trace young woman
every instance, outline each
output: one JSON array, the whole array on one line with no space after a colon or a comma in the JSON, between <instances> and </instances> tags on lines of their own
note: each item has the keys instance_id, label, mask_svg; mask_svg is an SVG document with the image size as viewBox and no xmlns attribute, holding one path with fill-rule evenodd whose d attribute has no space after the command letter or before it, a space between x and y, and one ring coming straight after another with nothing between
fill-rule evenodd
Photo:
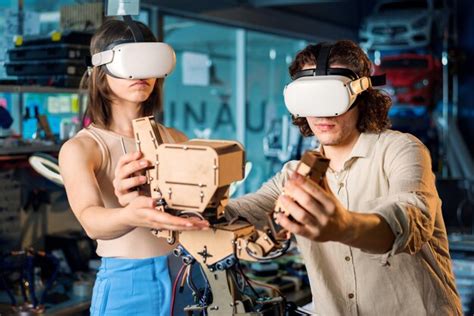
<instances>
[{"instance_id":1,"label":"young woman","mask_svg":"<svg viewBox=\"0 0 474 316\"><path fill-rule=\"evenodd\" d=\"M95 283L91 307L91 315L170 315L171 285L166 255L172 248L165 240L154 237L150 232L150 228L178 230L195 230L207 228L208 222L180 218L158 211L154 208L155 202L152 198L138 195L136 191L129 193L138 196L125 207L121 206L114 192L114 172L121 157L120 164L127 164L126 172L146 166L149 162L140 158L140 153L135 153L135 145L133 135L132 120L140 117L152 115L160 110L162 79L131 80L115 78L106 73L101 67L95 67L84 77L85 85L89 92L86 116L90 118L91 124L62 146L59 156L59 163L70 205L75 215L90 238L97 240L97 254L103 258ZM132 33L123 21L109 20L102 25L93 37L91 43L91 55L100 52L113 42L133 39ZM185 139L184 133L159 125L160 132L165 142L181 141ZM133 178L130 183L122 181L123 190L146 182L145 176ZM151 32L144 24L138 23L146 41L157 41ZM128 153L124 157L124 148Z\"/></svg>"}]
</instances>

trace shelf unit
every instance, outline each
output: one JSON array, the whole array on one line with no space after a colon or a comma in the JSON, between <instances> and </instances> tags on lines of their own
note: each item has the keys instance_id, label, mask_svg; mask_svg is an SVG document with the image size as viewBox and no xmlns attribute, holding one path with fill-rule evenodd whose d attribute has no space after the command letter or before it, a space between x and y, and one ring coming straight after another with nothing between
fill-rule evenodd
<instances>
[{"instance_id":1,"label":"shelf unit","mask_svg":"<svg viewBox=\"0 0 474 316\"><path fill-rule=\"evenodd\" d=\"M40 86L6 85L0 85L0 93L9 93L15 95L12 99L13 104L16 104L16 110L11 113L15 122L18 122L18 132L21 136L23 133L23 126L22 122L23 120L24 98L24 93L45 94L78 94L79 110L79 118L82 118L85 108L85 102L87 94L87 90L83 90L76 88L66 88L58 87ZM23 153L28 150L25 148L19 149L19 151ZM0 155L4 155L7 149L2 149ZM16 152L13 148L11 152Z\"/></svg>"},{"instance_id":2,"label":"shelf unit","mask_svg":"<svg viewBox=\"0 0 474 316\"><path fill-rule=\"evenodd\" d=\"M33 86L11 85L0 85L0 92L13 93L20 93L18 94L27 93L69 93L73 93L85 95L87 92L87 90L82 90L75 88L63 88L59 87L39 86Z\"/></svg>"}]
</instances>

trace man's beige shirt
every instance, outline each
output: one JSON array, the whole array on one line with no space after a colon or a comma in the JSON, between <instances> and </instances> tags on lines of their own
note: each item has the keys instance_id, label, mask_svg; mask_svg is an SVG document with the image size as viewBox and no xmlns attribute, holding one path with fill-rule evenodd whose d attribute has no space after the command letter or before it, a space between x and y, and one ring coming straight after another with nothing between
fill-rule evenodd
<instances>
[{"instance_id":1,"label":"man's beige shirt","mask_svg":"<svg viewBox=\"0 0 474 316\"><path fill-rule=\"evenodd\" d=\"M461 304L456 289L450 261L446 231L441 210L441 202L436 191L434 175L431 170L431 162L429 153L422 143L413 136L389 130L379 134L361 134L342 170L336 173L329 170L326 175L331 191L347 209L354 212L379 214L386 220L396 237L392 248L388 253L380 255L370 253L335 242L314 242L299 236L295 237L309 275L314 304L317 315L461 315ZM291 171L295 169L297 160L286 164L280 172L262 186L261 190L230 202L227 210L229 216L242 215L257 224L263 221L262 211L271 211Z\"/></svg>"}]
</instances>

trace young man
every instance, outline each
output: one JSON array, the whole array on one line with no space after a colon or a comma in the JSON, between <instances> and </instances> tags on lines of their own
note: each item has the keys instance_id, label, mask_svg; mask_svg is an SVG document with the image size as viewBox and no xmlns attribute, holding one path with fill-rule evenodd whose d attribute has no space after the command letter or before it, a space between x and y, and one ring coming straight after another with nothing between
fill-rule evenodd
<instances>
[{"instance_id":1,"label":"young man","mask_svg":"<svg viewBox=\"0 0 474 316\"><path fill-rule=\"evenodd\" d=\"M305 136L315 135L321 144L320 150L331 161L325 177L330 190L326 190L315 184L292 174L297 162L290 162L257 192L230 202L228 210L230 214L240 214L257 220L260 211L271 210L278 198L292 219L281 213L276 216L280 224L295 235L309 274L316 312L322 315L462 315L461 306L451 267L446 231L442 216L441 205L435 186L435 178L432 172L429 152L419 140L410 135L388 130L389 122L387 114L392 101L378 90L369 88L360 94L346 112L338 116L324 117L311 116L294 118L294 122ZM358 78L370 77L371 63L363 51L351 41L339 41L330 48L328 62L329 68L352 70ZM290 67L290 73L293 78L302 70L316 69L322 45L309 45L297 55ZM328 106L322 99L309 100L315 108Z\"/></svg>"},{"instance_id":2,"label":"young man","mask_svg":"<svg viewBox=\"0 0 474 316\"><path fill-rule=\"evenodd\" d=\"M272 210L278 198L291 217L277 214L277 220L282 226L295 235L309 275L316 314L326 315L462 315L461 307L452 272L446 231L441 212L441 202L437 193L428 150L413 136L389 130L388 110L391 104L390 98L379 91L366 86L363 90L345 110L330 115L324 114L331 105L331 95L342 91L325 91L327 98L312 96L303 112L319 114L294 117L293 121L305 136L315 135L321 144L320 150L331 161L325 177L329 188L325 189L294 174L297 161L290 162L258 191L229 202L227 216L241 215L256 224L265 220L264 213ZM324 75L337 74L352 77L349 81L365 77L370 78L371 64L364 52L352 41L340 41L330 46L310 45L298 53L290 68L292 78L303 76L319 76L324 80ZM128 177L136 169L129 167L118 173L119 180ZM123 185L121 190L116 190L119 196L127 194L129 188Z\"/></svg>"}]
</instances>

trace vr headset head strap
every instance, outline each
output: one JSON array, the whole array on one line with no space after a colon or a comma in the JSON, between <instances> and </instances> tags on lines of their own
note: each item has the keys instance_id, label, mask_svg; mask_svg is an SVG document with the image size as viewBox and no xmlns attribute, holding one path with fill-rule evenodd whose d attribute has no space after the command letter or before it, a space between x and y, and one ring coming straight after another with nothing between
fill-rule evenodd
<instances>
[{"instance_id":1,"label":"vr headset head strap","mask_svg":"<svg viewBox=\"0 0 474 316\"><path fill-rule=\"evenodd\" d=\"M329 57L333 44L327 43L325 42L321 44L321 47L316 61L317 65L316 72L316 76L327 75L327 73L329 62Z\"/></svg>"},{"instance_id":2,"label":"vr headset head strap","mask_svg":"<svg viewBox=\"0 0 474 316\"><path fill-rule=\"evenodd\" d=\"M358 79L358 78L357 74L353 71L349 69L345 68L328 68L323 76L328 75L335 75L342 76L352 79L350 80L354 80ZM298 71L291 79L295 80L302 77L317 76L318 76L317 72L317 68L315 69L309 69Z\"/></svg>"},{"instance_id":3,"label":"vr headset head strap","mask_svg":"<svg viewBox=\"0 0 474 316\"><path fill-rule=\"evenodd\" d=\"M123 18L124 22L126 23L129 28L131 32L135 42L144 42L144 38L143 34L140 29L138 25L132 18L130 15L124 15Z\"/></svg>"},{"instance_id":4,"label":"vr headset head strap","mask_svg":"<svg viewBox=\"0 0 474 316\"><path fill-rule=\"evenodd\" d=\"M109 50L113 50L114 48L115 47L121 44L131 43L135 43L135 41L133 40L122 39L114 41L107 45L103 51L104 52Z\"/></svg>"},{"instance_id":5,"label":"vr headset head strap","mask_svg":"<svg viewBox=\"0 0 474 316\"><path fill-rule=\"evenodd\" d=\"M334 44L326 42L320 43L320 49L316 57L316 68L298 71L291 79L295 80L302 77L313 76L317 76L338 75L347 77L351 79L351 80L355 80L359 78L352 70L344 68L329 68L329 57Z\"/></svg>"},{"instance_id":6,"label":"vr headset head strap","mask_svg":"<svg viewBox=\"0 0 474 316\"><path fill-rule=\"evenodd\" d=\"M386 74L380 74L382 75L378 75L372 76L370 77L372 85L373 86L382 86L386 84Z\"/></svg>"}]
</instances>

